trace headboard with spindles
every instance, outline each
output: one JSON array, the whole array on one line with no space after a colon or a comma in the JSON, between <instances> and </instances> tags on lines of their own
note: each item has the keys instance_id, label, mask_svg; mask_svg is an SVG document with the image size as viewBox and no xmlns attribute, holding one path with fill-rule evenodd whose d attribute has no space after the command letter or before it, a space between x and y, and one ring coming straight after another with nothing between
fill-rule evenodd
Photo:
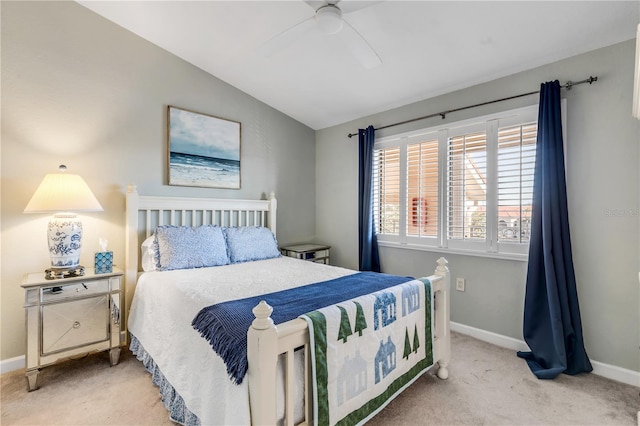
<instances>
[{"instance_id":1,"label":"headboard with spindles","mask_svg":"<svg viewBox=\"0 0 640 426\"><path fill-rule=\"evenodd\" d=\"M142 270L140 264L140 246L144 239L151 235L156 227L161 225L196 226L213 224L223 226L262 226L270 228L275 236L276 232L276 223L277 201L273 191L266 200L224 199L155 196L140 196L135 185L129 185L126 197L126 219L125 252L126 314L129 309L139 272Z\"/></svg>"}]
</instances>

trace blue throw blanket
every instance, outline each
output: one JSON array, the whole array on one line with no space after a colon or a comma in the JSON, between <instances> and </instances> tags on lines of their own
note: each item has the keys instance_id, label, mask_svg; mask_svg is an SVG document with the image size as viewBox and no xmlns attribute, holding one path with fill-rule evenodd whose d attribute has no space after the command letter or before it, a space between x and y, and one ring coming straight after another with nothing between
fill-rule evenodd
<instances>
[{"instance_id":1,"label":"blue throw blanket","mask_svg":"<svg viewBox=\"0 0 640 426\"><path fill-rule=\"evenodd\" d=\"M192 321L192 325L210 344L214 350L225 362L228 374L234 383L241 384L248 368L247 355L247 332L254 318L252 310L261 300L265 300L274 309L271 317L276 325L296 318L303 314L337 303L403 283L412 280L412 278L371 272L362 272L331 280L254 297L220 303L202 309Z\"/></svg>"}]
</instances>

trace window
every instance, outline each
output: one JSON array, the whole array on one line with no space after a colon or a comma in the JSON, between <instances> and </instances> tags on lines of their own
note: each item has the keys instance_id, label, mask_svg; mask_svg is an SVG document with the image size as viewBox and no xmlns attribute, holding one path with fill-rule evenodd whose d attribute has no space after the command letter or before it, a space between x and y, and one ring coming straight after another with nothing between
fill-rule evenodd
<instances>
[{"instance_id":1,"label":"window","mask_svg":"<svg viewBox=\"0 0 640 426\"><path fill-rule=\"evenodd\" d=\"M486 131L476 131L464 134L447 137L447 238L450 242L449 246L465 247L473 245L480 249L484 243L487 233L487 140ZM467 242L464 246L457 242Z\"/></svg>"},{"instance_id":2,"label":"window","mask_svg":"<svg viewBox=\"0 0 640 426\"><path fill-rule=\"evenodd\" d=\"M406 232L408 236L423 237L437 237L438 209L438 139L407 144L407 212L410 217L407 221Z\"/></svg>"},{"instance_id":3,"label":"window","mask_svg":"<svg viewBox=\"0 0 640 426\"><path fill-rule=\"evenodd\" d=\"M400 167L400 149L396 147L385 149L378 149L374 150L374 164L376 164L373 175L373 185L375 195L373 205L374 212L376 212L375 217L376 232L379 234L394 235L399 235L399 219Z\"/></svg>"},{"instance_id":4,"label":"window","mask_svg":"<svg viewBox=\"0 0 640 426\"><path fill-rule=\"evenodd\" d=\"M498 130L498 152L497 156L498 166L498 187L497 191L498 229L497 238L498 242L528 243L530 235L530 226L532 206L534 168L535 162L537 126L533 123L524 125L507 127Z\"/></svg>"},{"instance_id":5,"label":"window","mask_svg":"<svg viewBox=\"0 0 640 426\"><path fill-rule=\"evenodd\" d=\"M537 105L512 111L449 125L445 128L429 129L378 139L374 151L374 214L378 241L413 246L427 246L482 253L526 254L529 242L537 127Z\"/></svg>"}]
</instances>

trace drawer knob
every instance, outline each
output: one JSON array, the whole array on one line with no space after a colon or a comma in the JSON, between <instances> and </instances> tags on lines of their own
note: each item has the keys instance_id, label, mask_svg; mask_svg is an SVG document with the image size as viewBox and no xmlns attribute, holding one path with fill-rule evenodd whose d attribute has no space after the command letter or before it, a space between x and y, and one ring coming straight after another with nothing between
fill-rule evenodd
<instances>
[{"instance_id":1,"label":"drawer knob","mask_svg":"<svg viewBox=\"0 0 640 426\"><path fill-rule=\"evenodd\" d=\"M80 328L81 325L79 321L75 321L73 324L73 328L78 329L76 328Z\"/></svg>"}]
</instances>

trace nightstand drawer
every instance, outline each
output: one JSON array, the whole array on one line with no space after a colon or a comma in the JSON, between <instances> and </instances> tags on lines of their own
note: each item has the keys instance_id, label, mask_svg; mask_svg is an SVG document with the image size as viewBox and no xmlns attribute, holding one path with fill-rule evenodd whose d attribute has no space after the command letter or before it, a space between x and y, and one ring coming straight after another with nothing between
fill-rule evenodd
<instances>
[{"instance_id":1,"label":"nightstand drawer","mask_svg":"<svg viewBox=\"0 0 640 426\"><path fill-rule=\"evenodd\" d=\"M42 338L41 355L53 353L76 347L107 340L109 339L109 295L105 294L100 296L71 301L63 304L51 304L42 306Z\"/></svg>"},{"instance_id":2,"label":"nightstand drawer","mask_svg":"<svg viewBox=\"0 0 640 426\"><path fill-rule=\"evenodd\" d=\"M101 280L90 280L71 283L66 285L46 287L41 289L40 295L42 303L54 303L71 299L84 298L94 295L103 293L107 293L110 291L108 278Z\"/></svg>"},{"instance_id":3,"label":"nightstand drawer","mask_svg":"<svg viewBox=\"0 0 640 426\"><path fill-rule=\"evenodd\" d=\"M330 257L329 256L329 249L324 249L326 250L311 251L299 253L297 255L298 258L305 260L313 260Z\"/></svg>"}]
</instances>

